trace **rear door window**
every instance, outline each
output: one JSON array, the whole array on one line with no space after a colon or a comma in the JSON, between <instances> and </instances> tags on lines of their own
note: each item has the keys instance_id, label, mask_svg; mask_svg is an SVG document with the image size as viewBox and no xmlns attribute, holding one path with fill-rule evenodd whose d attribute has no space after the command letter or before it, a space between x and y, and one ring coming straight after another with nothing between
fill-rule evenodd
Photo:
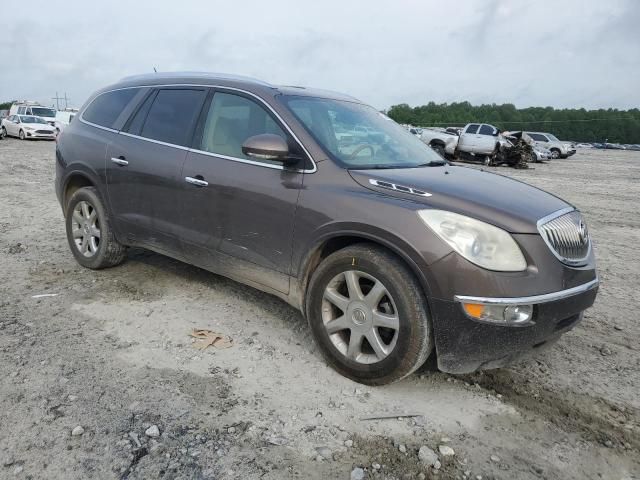
<instances>
[{"instance_id":1,"label":"rear door window","mask_svg":"<svg viewBox=\"0 0 640 480\"><path fill-rule=\"evenodd\" d=\"M128 88L104 93L95 98L83 113L81 118L88 122L105 127L111 128L122 112L139 90L136 88Z\"/></svg>"},{"instance_id":2,"label":"rear door window","mask_svg":"<svg viewBox=\"0 0 640 480\"><path fill-rule=\"evenodd\" d=\"M547 142L548 140L546 137L540 134L534 133L530 133L529 136L536 141Z\"/></svg>"},{"instance_id":3,"label":"rear door window","mask_svg":"<svg viewBox=\"0 0 640 480\"><path fill-rule=\"evenodd\" d=\"M478 131L479 125L477 124L472 124L467 127L466 133L470 134L474 134Z\"/></svg>"},{"instance_id":4,"label":"rear door window","mask_svg":"<svg viewBox=\"0 0 640 480\"><path fill-rule=\"evenodd\" d=\"M201 109L206 93L205 89L161 89L157 93L142 124L139 136L181 146L188 146L191 139L193 128ZM132 127L137 122L137 118L133 118ZM144 105L138 112L139 114L144 109Z\"/></svg>"}]
</instances>

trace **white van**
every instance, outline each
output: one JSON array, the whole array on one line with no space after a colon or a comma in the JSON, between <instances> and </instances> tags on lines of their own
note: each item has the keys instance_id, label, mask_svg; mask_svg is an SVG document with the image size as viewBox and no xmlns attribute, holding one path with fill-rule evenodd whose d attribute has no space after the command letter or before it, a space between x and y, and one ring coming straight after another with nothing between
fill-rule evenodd
<instances>
[{"instance_id":1,"label":"white van","mask_svg":"<svg viewBox=\"0 0 640 480\"><path fill-rule=\"evenodd\" d=\"M13 103L10 108L9 115L27 115L40 117L45 119L51 126L55 126L56 120L56 109L38 104L37 102L27 101Z\"/></svg>"},{"instance_id":2,"label":"white van","mask_svg":"<svg viewBox=\"0 0 640 480\"><path fill-rule=\"evenodd\" d=\"M56 129L61 133L67 125L68 126L74 117L77 113L77 109L68 109L70 110L58 111L57 110L55 123Z\"/></svg>"}]
</instances>

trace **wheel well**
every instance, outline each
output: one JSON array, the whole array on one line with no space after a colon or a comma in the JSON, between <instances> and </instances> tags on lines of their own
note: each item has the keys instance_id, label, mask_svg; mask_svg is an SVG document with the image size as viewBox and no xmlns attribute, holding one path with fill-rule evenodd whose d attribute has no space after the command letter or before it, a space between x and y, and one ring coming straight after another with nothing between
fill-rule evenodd
<instances>
[{"instance_id":1,"label":"wheel well","mask_svg":"<svg viewBox=\"0 0 640 480\"><path fill-rule=\"evenodd\" d=\"M80 188L94 185L86 176L79 174L74 174L68 180L64 190L63 199L63 205L65 212L68 201L75 192Z\"/></svg>"},{"instance_id":2,"label":"wheel well","mask_svg":"<svg viewBox=\"0 0 640 480\"><path fill-rule=\"evenodd\" d=\"M439 145L444 147L445 145L445 143L441 140L437 140L433 139L429 144L430 145Z\"/></svg>"},{"instance_id":3,"label":"wheel well","mask_svg":"<svg viewBox=\"0 0 640 480\"><path fill-rule=\"evenodd\" d=\"M306 317L306 294L310 279L313 273L324 259L333 253L349 246L359 243L367 243L376 245L388 251L399 258L416 276L423 289L425 296L427 296L427 287L416 268L417 268L396 252L384 244L368 238L354 235L346 235L331 238L316 248L308 258L300 283L300 304Z\"/></svg>"},{"instance_id":4,"label":"wheel well","mask_svg":"<svg viewBox=\"0 0 640 480\"><path fill-rule=\"evenodd\" d=\"M561 152L560 151L560 149L556 147L553 147L548 150L553 151Z\"/></svg>"}]
</instances>

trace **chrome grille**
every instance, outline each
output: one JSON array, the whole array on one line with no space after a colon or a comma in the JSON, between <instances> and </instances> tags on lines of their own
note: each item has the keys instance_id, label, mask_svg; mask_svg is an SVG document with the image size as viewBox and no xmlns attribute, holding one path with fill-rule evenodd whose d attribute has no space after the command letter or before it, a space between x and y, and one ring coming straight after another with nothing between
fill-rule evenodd
<instances>
[{"instance_id":1,"label":"chrome grille","mask_svg":"<svg viewBox=\"0 0 640 480\"><path fill-rule=\"evenodd\" d=\"M558 258L564 263L571 265L577 265L584 264L589 254L591 246L587 227L579 211L573 210L566 213L560 212L550 217L546 217L538 222L538 230L545 241L554 254Z\"/></svg>"}]
</instances>

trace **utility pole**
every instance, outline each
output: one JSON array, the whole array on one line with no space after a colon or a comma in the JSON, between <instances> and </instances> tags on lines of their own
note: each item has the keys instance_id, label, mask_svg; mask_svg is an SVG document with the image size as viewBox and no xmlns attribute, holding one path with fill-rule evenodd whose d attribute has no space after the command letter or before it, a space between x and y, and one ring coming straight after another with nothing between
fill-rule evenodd
<instances>
[{"instance_id":1,"label":"utility pole","mask_svg":"<svg viewBox=\"0 0 640 480\"><path fill-rule=\"evenodd\" d=\"M66 92L64 93L64 97L60 97L56 91L56 96L51 98L56 101L56 109L60 111L60 101L64 100L64 105L65 111L68 107L68 104L70 100L67 96Z\"/></svg>"}]
</instances>

